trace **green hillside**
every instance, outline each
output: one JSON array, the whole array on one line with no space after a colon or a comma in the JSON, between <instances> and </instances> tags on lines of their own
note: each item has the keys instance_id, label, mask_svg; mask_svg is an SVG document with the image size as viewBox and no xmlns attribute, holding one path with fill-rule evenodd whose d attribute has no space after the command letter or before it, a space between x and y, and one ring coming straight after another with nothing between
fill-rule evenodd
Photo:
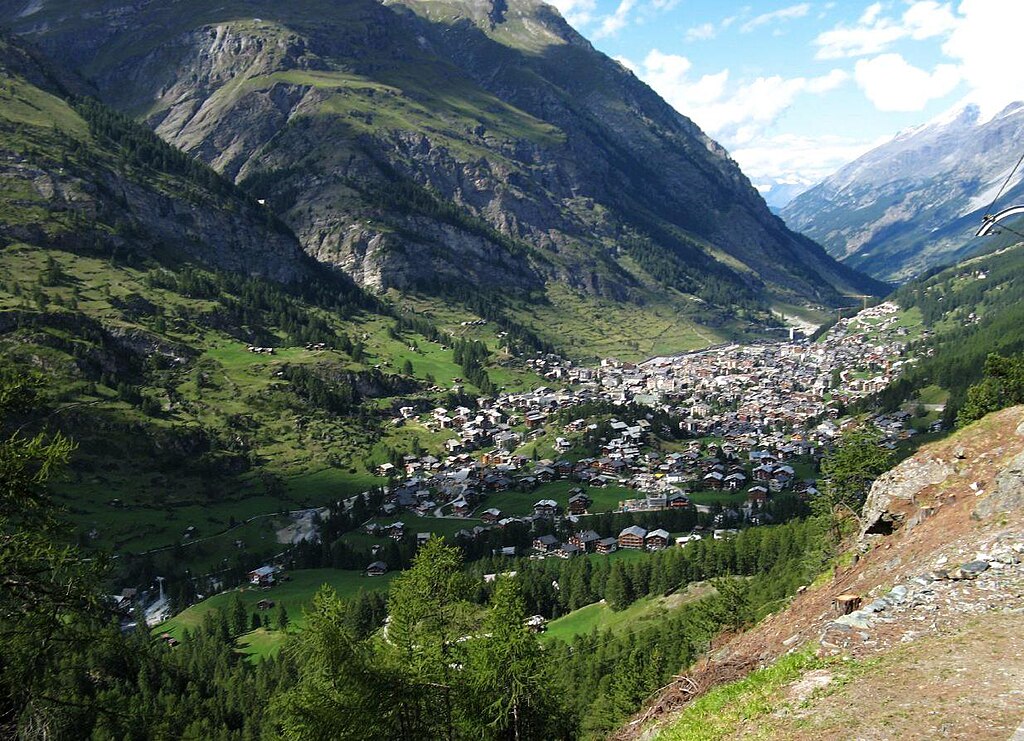
<instances>
[{"instance_id":1,"label":"green hillside","mask_svg":"<svg viewBox=\"0 0 1024 741\"><path fill-rule=\"evenodd\" d=\"M497 351L499 326L461 326L477 315L426 300L402 311L367 295L347 278L306 257L288 229L236 187L133 122L90 101L69 96L52 71L23 48L5 41L0 49L0 150L7 162L0 173L0 361L45 374L50 395L43 411L27 422L63 431L78 443L68 474L57 485L58 495L85 543L123 554L162 549L145 568L208 570L238 561L240 567L280 551L275 532L285 521L275 513L334 502L382 482L370 473L390 452L438 442L420 425L389 426L398 406L447 404L456 379L468 375L454 360L449 335L481 340ZM512 388L540 385L540 379L495 352L487 381Z\"/></svg>"},{"instance_id":2,"label":"green hillside","mask_svg":"<svg viewBox=\"0 0 1024 741\"><path fill-rule=\"evenodd\" d=\"M1024 351L1024 288L1019 280L1024 270L1024 249L1019 241L1004 247L1007 237L1002 237L1004 245L997 245L988 253L962 261L951 267L935 270L899 289L894 296L909 318L919 317L923 335L915 342L910 355L919 359L896 383L879 396L883 404L891 408L907 400L928 404L945 401L945 420L952 421L963 402L967 387L981 379L985 359L991 352L1008 355Z\"/></svg>"}]
</instances>

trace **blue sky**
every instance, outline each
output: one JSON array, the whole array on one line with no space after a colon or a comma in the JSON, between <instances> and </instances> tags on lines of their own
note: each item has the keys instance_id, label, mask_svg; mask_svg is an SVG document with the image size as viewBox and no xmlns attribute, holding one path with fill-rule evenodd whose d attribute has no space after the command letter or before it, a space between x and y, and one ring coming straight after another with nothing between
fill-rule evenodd
<instances>
[{"instance_id":1,"label":"blue sky","mask_svg":"<svg viewBox=\"0 0 1024 741\"><path fill-rule=\"evenodd\" d=\"M735 2L722 0L549 0L595 46L624 64L727 148L762 191L775 182L813 183L902 130L932 120L969 102L981 105L983 115L992 116L1007 103L1024 98L1024 56L1018 39L1024 32L1024 0L921 0L802 2Z\"/></svg>"}]
</instances>

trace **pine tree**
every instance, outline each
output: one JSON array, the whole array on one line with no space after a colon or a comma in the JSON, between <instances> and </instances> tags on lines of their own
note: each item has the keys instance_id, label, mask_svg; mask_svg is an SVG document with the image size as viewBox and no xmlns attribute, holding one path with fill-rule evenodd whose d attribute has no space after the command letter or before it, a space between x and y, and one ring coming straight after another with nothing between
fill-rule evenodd
<instances>
[{"instance_id":1,"label":"pine tree","mask_svg":"<svg viewBox=\"0 0 1024 741\"><path fill-rule=\"evenodd\" d=\"M235 591L232 595L229 605L229 612L228 614L231 636L238 636L246 632L249 624L248 613L240 592Z\"/></svg>"},{"instance_id":2,"label":"pine tree","mask_svg":"<svg viewBox=\"0 0 1024 741\"><path fill-rule=\"evenodd\" d=\"M634 600L631 584L621 561L616 561L612 567L605 589L605 599L610 607L614 610L622 610L631 604Z\"/></svg>"},{"instance_id":3,"label":"pine tree","mask_svg":"<svg viewBox=\"0 0 1024 741\"><path fill-rule=\"evenodd\" d=\"M282 631L286 630L289 622L289 616L286 608L284 602L279 601L277 605L276 616L276 621L277 629Z\"/></svg>"}]
</instances>

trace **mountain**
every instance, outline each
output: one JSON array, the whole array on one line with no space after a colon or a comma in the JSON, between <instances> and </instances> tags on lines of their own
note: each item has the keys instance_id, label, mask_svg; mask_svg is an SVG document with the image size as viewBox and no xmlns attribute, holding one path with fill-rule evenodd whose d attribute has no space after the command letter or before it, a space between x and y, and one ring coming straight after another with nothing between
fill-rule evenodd
<instances>
[{"instance_id":1,"label":"mountain","mask_svg":"<svg viewBox=\"0 0 1024 741\"><path fill-rule=\"evenodd\" d=\"M911 398L944 403L946 421L952 422L963 403L967 388L980 380L987 355L991 353L1010 355L1024 351L1024 289L1018 280L1024 269L1024 246L1014 234L995 238L990 251L961 261L947 268L934 270L900 287L893 297L903 309L904 324L918 324L925 331L910 354L918 359L896 382L880 394L881 403L892 410Z\"/></svg>"},{"instance_id":2,"label":"mountain","mask_svg":"<svg viewBox=\"0 0 1024 741\"><path fill-rule=\"evenodd\" d=\"M783 179L759 178L755 184L770 209L777 214L795 198L811 187L814 183L796 179L787 178Z\"/></svg>"},{"instance_id":3,"label":"mountain","mask_svg":"<svg viewBox=\"0 0 1024 741\"><path fill-rule=\"evenodd\" d=\"M365 287L455 295L500 295L535 305L563 301L554 313L574 311L574 302L613 299L613 312L625 304L667 306L675 314L720 327L738 314L763 322L772 301L835 306L843 293L881 293L885 287L830 259L818 245L788 230L772 213L726 152L619 64L599 53L549 6L534 0L471 2L278 2L230 0L213 6L193 0L136 3L0 0L0 9L16 31L37 42L49 55L93 81L103 101L148 123L167 142L200 158L266 203L292 228L309 255L343 269Z\"/></svg>"},{"instance_id":4,"label":"mountain","mask_svg":"<svg viewBox=\"0 0 1024 741\"><path fill-rule=\"evenodd\" d=\"M830 254L847 264L883 280L904 281L936 265L949 264L976 251L981 244L973 236L1024 148L1024 102L1011 104L993 118L985 120L976 106L967 106L947 116L901 134L849 164L790 202L780 213L789 226L822 243ZM1024 194L1024 172L1018 171L994 209L1020 202Z\"/></svg>"},{"instance_id":5,"label":"mountain","mask_svg":"<svg viewBox=\"0 0 1024 741\"><path fill-rule=\"evenodd\" d=\"M59 431L77 441L67 475L53 488L85 544L119 552L122 569L134 568L128 554L171 545L186 532L209 536L237 526L248 516L325 504L383 481L372 473L395 450L414 448L426 430L381 430L399 407L468 401L455 386L457 376L487 386L487 371L456 362L452 339L435 328L429 316L400 317L341 273L310 258L287 227L239 188L203 164L166 144L146 127L82 95L89 87L16 41L0 37L0 372L7 378L35 373L45 377L46 391L15 424L21 429ZM193 565L244 568L280 549L269 518L240 527L236 536L195 547L186 559L167 550L150 563L174 575ZM500 382L511 387L540 385L542 379L512 367L502 367ZM478 339L498 347L496 327L459 328L463 343ZM474 316L449 309L442 318L456 327ZM489 365L487 352L476 352L479 363Z\"/></svg>"}]
</instances>

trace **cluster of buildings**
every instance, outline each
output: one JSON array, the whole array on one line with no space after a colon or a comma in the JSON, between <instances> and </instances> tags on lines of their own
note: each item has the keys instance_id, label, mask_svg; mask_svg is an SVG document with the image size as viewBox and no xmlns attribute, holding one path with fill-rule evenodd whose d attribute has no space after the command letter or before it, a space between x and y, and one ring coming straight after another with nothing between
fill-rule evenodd
<instances>
[{"instance_id":1,"label":"cluster of buildings","mask_svg":"<svg viewBox=\"0 0 1024 741\"><path fill-rule=\"evenodd\" d=\"M902 369L908 331L898 324L898 306L886 302L838 322L820 341L797 340L721 346L673 357L658 357L638 364L606 359L597 367L582 367L552 355L526 360L532 370L564 388L544 387L478 399L475 407L437 408L422 414L410 406L400 409L401 420L416 418L430 430L452 430L443 453L405 456L401 462L382 464L377 472L392 479L380 514L391 516L407 511L423 516L477 517L483 524L464 533L475 538L488 527L563 514L560 504L540 498L531 515L510 517L501 512L500 492L529 491L549 481L568 479L590 486L620 485L635 490L638 495L619 504L622 511L649 511L691 506L689 493L703 491L746 493L745 502L720 514L721 523L766 521L760 510L772 495L788 490L813 495L814 484L797 476L794 462L814 460L843 430L838 417L844 404L888 385ZM652 432L650 419L610 420L593 456L577 460L532 460L517 453L528 441L544 437L557 454L569 451L584 434L597 428L596 421L574 417L567 409L593 402L645 405L666 413L677 431L695 439L686 449L659 455L646 445ZM904 420L891 415L876 422L896 439ZM592 503L582 498L568 502L566 515L585 514ZM398 538L405 536L399 522L376 533Z\"/></svg>"}]
</instances>

